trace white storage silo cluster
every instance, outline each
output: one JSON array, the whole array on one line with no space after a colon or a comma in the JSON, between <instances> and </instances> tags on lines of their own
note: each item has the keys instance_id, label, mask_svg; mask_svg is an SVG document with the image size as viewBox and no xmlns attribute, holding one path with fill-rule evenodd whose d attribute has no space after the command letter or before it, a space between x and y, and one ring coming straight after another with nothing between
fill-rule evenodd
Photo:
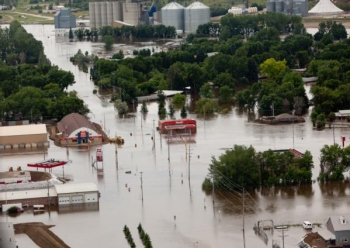
<instances>
[{"instance_id":1,"label":"white storage silo cluster","mask_svg":"<svg viewBox=\"0 0 350 248\"><path fill-rule=\"evenodd\" d=\"M250 7L247 9L249 14L253 14L258 12L258 11L257 7Z\"/></svg>"},{"instance_id":2,"label":"white storage silo cluster","mask_svg":"<svg viewBox=\"0 0 350 248\"><path fill-rule=\"evenodd\" d=\"M234 7L231 7L228 11L228 13L230 13L234 15L241 15L243 11L242 8L236 7L232 6Z\"/></svg>"},{"instance_id":3,"label":"white storage silo cluster","mask_svg":"<svg viewBox=\"0 0 350 248\"><path fill-rule=\"evenodd\" d=\"M141 7L141 3L127 1L122 3L122 10L124 22L129 24L132 25L138 25L140 21L141 17L141 13L142 11Z\"/></svg>"},{"instance_id":4,"label":"white storage silo cluster","mask_svg":"<svg viewBox=\"0 0 350 248\"><path fill-rule=\"evenodd\" d=\"M267 12L274 12L288 14L292 14L296 15L307 16L308 14L308 0L267 0L267 5L266 3L267 8ZM324 9L330 9L324 5L323 5ZM329 2L331 1L329 0L325 0Z\"/></svg>"},{"instance_id":5,"label":"white storage silo cluster","mask_svg":"<svg viewBox=\"0 0 350 248\"><path fill-rule=\"evenodd\" d=\"M171 2L165 6L161 9L162 23L163 25L168 26L174 26L176 30L183 32L184 28L184 7L181 5L175 2Z\"/></svg>"},{"instance_id":6,"label":"white storage silo cluster","mask_svg":"<svg viewBox=\"0 0 350 248\"><path fill-rule=\"evenodd\" d=\"M95 14L95 3L93 2L89 2L89 8L90 22L90 26L92 22L93 23L95 24L96 23Z\"/></svg>"},{"instance_id":7,"label":"white storage silo cluster","mask_svg":"<svg viewBox=\"0 0 350 248\"><path fill-rule=\"evenodd\" d=\"M90 23L91 28L98 28L102 27L101 18L101 4L100 2L96 2L94 3L95 11L95 25L94 25Z\"/></svg>"},{"instance_id":8,"label":"white storage silo cluster","mask_svg":"<svg viewBox=\"0 0 350 248\"><path fill-rule=\"evenodd\" d=\"M184 12L185 28L185 32L188 33L195 33L199 25L205 24L210 22L210 8L200 2L196 1L191 4L187 7L185 8Z\"/></svg>"},{"instance_id":9,"label":"white storage silo cluster","mask_svg":"<svg viewBox=\"0 0 350 248\"><path fill-rule=\"evenodd\" d=\"M119 2L112 2L112 16L113 20L123 20L121 5L121 3Z\"/></svg>"},{"instance_id":10,"label":"white storage silo cluster","mask_svg":"<svg viewBox=\"0 0 350 248\"><path fill-rule=\"evenodd\" d=\"M101 23L102 27L107 26L108 26L107 21L107 7L108 3L106 2L101 2L100 9L101 7Z\"/></svg>"}]
</instances>

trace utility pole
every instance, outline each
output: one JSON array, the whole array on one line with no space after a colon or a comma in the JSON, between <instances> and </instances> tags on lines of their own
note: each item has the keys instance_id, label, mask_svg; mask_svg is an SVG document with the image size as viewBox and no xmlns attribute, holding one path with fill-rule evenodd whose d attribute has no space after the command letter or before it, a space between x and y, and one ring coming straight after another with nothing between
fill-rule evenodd
<instances>
[{"instance_id":1,"label":"utility pole","mask_svg":"<svg viewBox=\"0 0 350 248\"><path fill-rule=\"evenodd\" d=\"M51 205L50 201L49 188L49 180L47 180L47 188L48 192L47 190L48 200L48 205L50 206Z\"/></svg>"},{"instance_id":2,"label":"utility pole","mask_svg":"<svg viewBox=\"0 0 350 248\"><path fill-rule=\"evenodd\" d=\"M191 166L191 152L190 143L192 142L189 142L188 157L188 180L190 181L191 168L190 164ZM191 128L190 130L190 137L191 135Z\"/></svg>"},{"instance_id":3,"label":"utility pole","mask_svg":"<svg viewBox=\"0 0 350 248\"><path fill-rule=\"evenodd\" d=\"M115 155L116 165L117 171L119 169L118 166L118 151L117 146L118 148L117 139L117 135L115 132Z\"/></svg>"},{"instance_id":4,"label":"utility pole","mask_svg":"<svg viewBox=\"0 0 350 248\"><path fill-rule=\"evenodd\" d=\"M170 163L170 145L169 134L169 130L168 132L168 160Z\"/></svg>"},{"instance_id":5,"label":"utility pole","mask_svg":"<svg viewBox=\"0 0 350 248\"><path fill-rule=\"evenodd\" d=\"M243 242L244 248L246 247L245 238L245 191L243 187L243 201L242 199L243 203L243 209L242 207L243 215Z\"/></svg>"},{"instance_id":6,"label":"utility pole","mask_svg":"<svg viewBox=\"0 0 350 248\"><path fill-rule=\"evenodd\" d=\"M289 231L285 228L283 226L281 230L282 235L278 237L282 237L282 248L286 247L284 245L284 241L285 237L289 236L284 234L286 233L284 232Z\"/></svg>"},{"instance_id":7,"label":"utility pole","mask_svg":"<svg viewBox=\"0 0 350 248\"><path fill-rule=\"evenodd\" d=\"M142 176L143 172L140 172L141 176L140 178L141 182L141 190L142 202L143 204L143 181Z\"/></svg>"},{"instance_id":8,"label":"utility pole","mask_svg":"<svg viewBox=\"0 0 350 248\"><path fill-rule=\"evenodd\" d=\"M293 115L293 150L294 148L294 120L295 114L295 110L292 111Z\"/></svg>"},{"instance_id":9,"label":"utility pole","mask_svg":"<svg viewBox=\"0 0 350 248\"><path fill-rule=\"evenodd\" d=\"M153 120L153 150L155 147L155 121L153 118L152 122Z\"/></svg>"}]
</instances>

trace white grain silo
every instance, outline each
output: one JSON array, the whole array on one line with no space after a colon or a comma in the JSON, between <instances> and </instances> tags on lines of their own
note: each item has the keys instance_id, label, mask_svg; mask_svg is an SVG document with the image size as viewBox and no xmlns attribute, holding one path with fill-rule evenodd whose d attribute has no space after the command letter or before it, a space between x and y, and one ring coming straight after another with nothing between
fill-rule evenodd
<instances>
[{"instance_id":1,"label":"white grain silo","mask_svg":"<svg viewBox=\"0 0 350 248\"><path fill-rule=\"evenodd\" d=\"M107 20L107 24L108 26L112 26L113 24L113 7L112 2L106 2L106 8L107 14L106 16Z\"/></svg>"},{"instance_id":2,"label":"white grain silo","mask_svg":"<svg viewBox=\"0 0 350 248\"><path fill-rule=\"evenodd\" d=\"M165 6L161 9L161 14L162 18L161 23L166 26L171 26L175 27L176 30L184 30L184 7L181 5L175 2L171 2Z\"/></svg>"},{"instance_id":3,"label":"white grain silo","mask_svg":"<svg viewBox=\"0 0 350 248\"><path fill-rule=\"evenodd\" d=\"M123 21L131 25L138 25L140 21L141 17L141 3L129 2L123 2L122 5Z\"/></svg>"},{"instance_id":4,"label":"white grain silo","mask_svg":"<svg viewBox=\"0 0 350 248\"><path fill-rule=\"evenodd\" d=\"M101 21L101 7L100 2L95 2L95 22L96 24L95 28L97 28L97 29L101 27L102 26Z\"/></svg>"},{"instance_id":5,"label":"white grain silo","mask_svg":"<svg viewBox=\"0 0 350 248\"><path fill-rule=\"evenodd\" d=\"M108 26L107 19L107 2L100 2L101 10L101 23L102 27Z\"/></svg>"},{"instance_id":6,"label":"white grain silo","mask_svg":"<svg viewBox=\"0 0 350 248\"><path fill-rule=\"evenodd\" d=\"M195 33L199 25L205 24L209 22L210 22L210 8L200 2L197 1L192 3L192 4L185 8L184 13L185 19L185 32L188 33Z\"/></svg>"},{"instance_id":7,"label":"white grain silo","mask_svg":"<svg viewBox=\"0 0 350 248\"><path fill-rule=\"evenodd\" d=\"M95 11L95 3L93 2L89 2L89 10L90 24L90 28L95 28L96 26Z\"/></svg>"},{"instance_id":8,"label":"white grain silo","mask_svg":"<svg viewBox=\"0 0 350 248\"><path fill-rule=\"evenodd\" d=\"M118 2L112 2L113 14L113 21L123 21L122 11L121 2L117 1Z\"/></svg>"}]
</instances>

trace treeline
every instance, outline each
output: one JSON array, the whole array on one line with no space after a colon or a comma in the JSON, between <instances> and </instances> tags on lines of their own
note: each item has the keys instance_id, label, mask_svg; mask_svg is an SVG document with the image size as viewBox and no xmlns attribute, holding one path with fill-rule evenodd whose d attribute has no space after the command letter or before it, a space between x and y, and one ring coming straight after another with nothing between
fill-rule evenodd
<instances>
[{"instance_id":1,"label":"treeline","mask_svg":"<svg viewBox=\"0 0 350 248\"><path fill-rule=\"evenodd\" d=\"M90 112L82 100L78 98L76 92L66 92L67 87L75 83L73 74L62 70L51 64L44 54L41 42L35 40L32 35L28 34L18 22L15 21L11 23L9 28L0 28L1 39L0 40L1 60L0 65L0 96L2 100L0 102L0 115L2 120L13 120L16 118L23 118L34 121L55 118L60 119L64 116L73 112L77 112L84 115Z\"/></svg>"},{"instance_id":2,"label":"treeline","mask_svg":"<svg viewBox=\"0 0 350 248\"><path fill-rule=\"evenodd\" d=\"M301 157L296 156L295 154L289 151L275 152L271 150L263 152L256 152L252 146L248 147L245 146L235 145L232 150L228 150L218 158L212 157L212 161L209 167L209 172L208 176L204 181L202 185L202 189L208 191L214 188L224 191L230 191L235 190L229 185L238 185L246 189L255 189L266 186L291 185L312 184L312 174L313 162L311 153L308 151Z\"/></svg>"},{"instance_id":3,"label":"treeline","mask_svg":"<svg viewBox=\"0 0 350 248\"><path fill-rule=\"evenodd\" d=\"M202 189L209 192L213 189L225 191L234 191L238 188L247 190L256 189L262 187L268 187L282 185L291 185L312 184L312 178L313 158L309 150L302 154L296 154L289 151L274 151L270 150L263 152L256 152L252 146L248 147L245 146L235 145L232 150L228 150L217 158L213 157L209 168L209 172L202 185ZM342 148L337 144L332 145L326 145L321 149L320 164L320 172L317 179L321 182L334 181L341 181L348 179L344 175L350 167L350 146Z\"/></svg>"},{"instance_id":4,"label":"treeline","mask_svg":"<svg viewBox=\"0 0 350 248\"><path fill-rule=\"evenodd\" d=\"M176 28L171 26L157 25L154 26L148 25L129 26L125 25L120 28L116 27L106 26L99 29L94 28L90 30L88 29L81 28L75 31L76 35L77 35L78 39L83 39L84 37L91 38L89 37L97 38L99 35L104 36L111 36L116 39L121 38L176 38Z\"/></svg>"},{"instance_id":5,"label":"treeline","mask_svg":"<svg viewBox=\"0 0 350 248\"><path fill-rule=\"evenodd\" d=\"M155 53L151 56L138 56L132 59L128 58L118 61L97 60L91 70L91 75L95 83L102 88L116 87L121 90L122 100L131 103L137 96L150 94L159 89L182 90L186 87L190 86L193 93L199 93L200 88L209 80L219 87L226 86L237 92L236 87L246 87L258 81L259 65L271 57L279 61L285 60L287 68L297 68L305 66L309 61L311 56L312 36L305 33L305 29L291 30L298 33L292 34L284 40L280 39L278 31L272 27L262 29L247 39L238 32L228 39L223 39L220 34L220 40L196 39L181 45L178 50L165 52ZM286 85L282 87L289 90L286 94L277 97L264 97L264 106L270 106L276 101L276 114L292 109L295 104L295 97L303 100L300 114L307 108L308 102L303 89L301 78L287 69L283 71L287 76L283 79L282 75L274 83L280 85L284 79ZM264 96L263 90L269 95L278 93L275 86L271 85L267 90L258 88L254 95ZM246 97L242 97L240 102L242 106L250 105L253 109L257 101L262 99L254 98L248 104ZM211 33L217 33L218 27L214 24L206 24L203 28L210 27ZM251 18L250 22L261 22L255 16L245 16L244 20ZM268 18L274 23L274 14L268 14L264 20L269 23ZM288 104L279 104L285 100L284 95L288 95ZM220 29L225 28L226 22L222 22ZM218 53L208 57L208 53ZM236 18L243 21L242 16ZM289 20L295 20L289 16ZM270 114L273 111L269 108Z\"/></svg>"}]
</instances>

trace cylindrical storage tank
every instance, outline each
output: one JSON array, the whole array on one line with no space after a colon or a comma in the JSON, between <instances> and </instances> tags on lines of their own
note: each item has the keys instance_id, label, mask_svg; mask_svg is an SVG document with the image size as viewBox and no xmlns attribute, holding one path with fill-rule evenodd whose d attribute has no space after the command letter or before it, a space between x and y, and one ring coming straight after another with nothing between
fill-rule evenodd
<instances>
[{"instance_id":1,"label":"cylindrical storage tank","mask_svg":"<svg viewBox=\"0 0 350 248\"><path fill-rule=\"evenodd\" d=\"M94 28L98 28L97 29L101 27L102 26L101 21L101 2L95 2L95 19L96 27Z\"/></svg>"},{"instance_id":2,"label":"cylindrical storage tank","mask_svg":"<svg viewBox=\"0 0 350 248\"><path fill-rule=\"evenodd\" d=\"M275 7L275 12L280 13L284 12L283 11L283 9L284 3L282 1L277 1Z\"/></svg>"},{"instance_id":3,"label":"cylindrical storage tank","mask_svg":"<svg viewBox=\"0 0 350 248\"><path fill-rule=\"evenodd\" d=\"M185 8L184 12L185 20L185 32L188 33L194 33L196 32L199 25L205 24L210 22L210 8L200 2L197 1L192 3L192 4Z\"/></svg>"},{"instance_id":4,"label":"cylindrical storage tank","mask_svg":"<svg viewBox=\"0 0 350 248\"><path fill-rule=\"evenodd\" d=\"M107 2L100 2L101 6L101 23L102 27L108 26L107 19Z\"/></svg>"},{"instance_id":5,"label":"cylindrical storage tank","mask_svg":"<svg viewBox=\"0 0 350 248\"><path fill-rule=\"evenodd\" d=\"M89 10L90 24L90 28L94 28L96 27L95 14L95 3L93 2L89 2Z\"/></svg>"},{"instance_id":6,"label":"cylindrical storage tank","mask_svg":"<svg viewBox=\"0 0 350 248\"><path fill-rule=\"evenodd\" d=\"M112 2L106 2L107 18L107 24L108 26L112 26L113 24L113 9Z\"/></svg>"},{"instance_id":7,"label":"cylindrical storage tank","mask_svg":"<svg viewBox=\"0 0 350 248\"><path fill-rule=\"evenodd\" d=\"M129 24L132 25L138 25L141 17L141 3L125 2L123 2L122 5L123 10L122 10L124 22Z\"/></svg>"},{"instance_id":8,"label":"cylindrical storage tank","mask_svg":"<svg viewBox=\"0 0 350 248\"><path fill-rule=\"evenodd\" d=\"M122 13L121 2L117 1L118 2L112 2L113 16L113 21L121 21L123 20L122 15Z\"/></svg>"},{"instance_id":9,"label":"cylindrical storage tank","mask_svg":"<svg viewBox=\"0 0 350 248\"><path fill-rule=\"evenodd\" d=\"M162 19L161 23L166 26L171 26L175 27L176 30L183 30L184 28L184 7L181 5L175 2L171 2L165 6L161 9L161 13Z\"/></svg>"},{"instance_id":10,"label":"cylindrical storage tank","mask_svg":"<svg viewBox=\"0 0 350 248\"><path fill-rule=\"evenodd\" d=\"M267 1L267 3L266 8L267 12L275 12L275 1L271 0L272 1Z\"/></svg>"}]
</instances>

